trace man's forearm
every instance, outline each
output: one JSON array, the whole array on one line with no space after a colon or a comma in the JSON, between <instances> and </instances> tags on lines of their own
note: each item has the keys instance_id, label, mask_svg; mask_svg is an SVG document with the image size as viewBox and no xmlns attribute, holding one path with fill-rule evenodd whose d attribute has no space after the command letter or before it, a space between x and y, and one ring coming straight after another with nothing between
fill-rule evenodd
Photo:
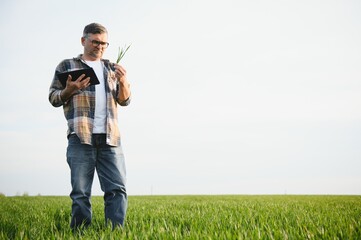
<instances>
[{"instance_id":1,"label":"man's forearm","mask_svg":"<svg viewBox=\"0 0 361 240\"><path fill-rule=\"evenodd\" d=\"M131 94L130 89L130 84L126 81L124 82L119 82L119 88L120 86L118 97L118 102L120 103L125 101L129 98Z\"/></svg>"},{"instance_id":2,"label":"man's forearm","mask_svg":"<svg viewBox=\"0 0 361 240\"><path fill-rule=\"evenodd\" d=\"M73 94L75 94L71 91L70 91L65 88L65 89L62 90L60 94L61 99L64 103L65 102L70 99Z\"/></svg>"}]
</instances>

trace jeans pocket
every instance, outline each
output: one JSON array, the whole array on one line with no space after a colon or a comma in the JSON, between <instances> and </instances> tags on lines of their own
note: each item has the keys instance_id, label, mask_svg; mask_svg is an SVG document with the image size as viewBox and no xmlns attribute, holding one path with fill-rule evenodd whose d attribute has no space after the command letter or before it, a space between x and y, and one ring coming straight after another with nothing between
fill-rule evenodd
<instances>
[{"instance_id":1,"label":"jeans pocket","mask_svg":"<svg viewBox=\"0 0 361 240\"><path fill-rule=\"evenodd\" d=\"M76 145L80 144L80 140L79 137L75 134L70 134L68 137L68 145Z\"/></svg>"}]
</instances>

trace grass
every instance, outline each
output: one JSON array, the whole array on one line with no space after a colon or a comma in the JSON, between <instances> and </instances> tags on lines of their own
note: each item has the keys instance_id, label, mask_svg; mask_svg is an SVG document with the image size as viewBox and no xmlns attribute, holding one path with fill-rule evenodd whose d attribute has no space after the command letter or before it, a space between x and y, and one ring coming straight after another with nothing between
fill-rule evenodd
<instances>
[{"instance_id":1,"label":"grass","mask_svg":"<svg viewBox=\"0 0 361 240\"><path fill-rule=\"evenodd\" d=\"M242 195L230 196L129 196L129 205L125 228L112 231L110 226L104 225L103 206L102 197L93 197L93 221L90 228L74 233L69 228L71 202L69 197L0 197L0 239L361 239L361 196L298 196L278 195L248 196Z\"/></svg>"},{"instance_id":2,"label":"grass","mask_svg":"<svg viewBox=\"0 0 361 240\"><path fill-rule=\"evenodd\" d=\"M127 52L131 45L127 45L129 46L124 46L124 48L120 48L119 46L118 56L116 62L118 65L120 61L123 57L124 57L126 52Z\"/></svg>"}]
</instances>

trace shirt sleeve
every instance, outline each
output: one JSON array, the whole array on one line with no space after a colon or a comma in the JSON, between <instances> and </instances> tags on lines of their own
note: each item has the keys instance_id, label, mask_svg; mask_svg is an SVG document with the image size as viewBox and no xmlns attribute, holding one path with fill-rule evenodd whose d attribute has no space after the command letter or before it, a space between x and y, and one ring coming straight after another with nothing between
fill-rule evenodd
<instances>
[{"instance_id":1,"label":"shirt sleeve","mask_svg":"<svg viewBox=\"0 0 361 240\"><path fill-rule=\"evenodd\" d=\"M128 106L129 105L131 101L131 97L128 97L127 99L121 102L118 103L122 106Z\"/></svg>"},{"instance_id":2,"label":"shirt sleeve","mask_svg":"<svg viewBox=\"0 0 361 240\"><path fill-rule=\"evenodd\" d=\"M55 107L59 107L63 105L64 103L61 98L61 92L63 89L63 87L56 74L62 71L59 71L60 64L59 64L55 71L53 79L49 89L49 102Z\"/></svg>"}]
</instances>

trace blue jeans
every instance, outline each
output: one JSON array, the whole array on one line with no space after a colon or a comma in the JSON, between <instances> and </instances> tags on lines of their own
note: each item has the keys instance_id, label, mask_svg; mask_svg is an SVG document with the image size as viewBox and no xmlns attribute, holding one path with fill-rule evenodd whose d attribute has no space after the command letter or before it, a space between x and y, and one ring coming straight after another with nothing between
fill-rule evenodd
<instances>
[{"instance_id":1,"label":"blue jeans","mask_svg":"<svg viewBox=\"0 0 361 240\"><path fill-rule=\"evenodd\" d=\"M123 226L127 208L127 196L125 184L126 180L126 174L124 156L121 146L114 147L106 144L106 134L93 134L92 139L92 145L81 144L79 139L75 134L71 134L68 139L67 155L67 159L71 172L71 180L72 190L70 196L72 200L72 217L70 227L75 228L81 225L90 225L92 218L92 213L90 197L91 197L91 191L95 169L97 172L101 188L104 193L105 215L106 222L111 221L113 228L119 225Z\"/></svg>"}]
</instances>

